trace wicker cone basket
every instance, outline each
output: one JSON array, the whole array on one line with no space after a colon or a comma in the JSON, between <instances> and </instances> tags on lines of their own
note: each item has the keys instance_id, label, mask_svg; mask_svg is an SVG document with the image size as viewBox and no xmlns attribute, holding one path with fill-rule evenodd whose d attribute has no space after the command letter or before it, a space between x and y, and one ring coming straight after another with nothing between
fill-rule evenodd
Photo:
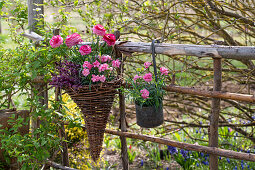
<instances>
[{"instance_id":1,"label":"wicker cone basket","mask_svg":"<svg viewBox=\"0 0 255 170\"><path fill-rule=\"evenodd\" d=\"M105 129L116 92L117 92L116 88L120 87L120 80L115 80L117 81L107 82L95 85L90 85L84 86L77 91L69 88L65 90L71 97L81 110L84 116L86 129L90 146L89 146L91 158L96 162L99 158L102 147L104 136Z\"/></svg>"}]
</instances>

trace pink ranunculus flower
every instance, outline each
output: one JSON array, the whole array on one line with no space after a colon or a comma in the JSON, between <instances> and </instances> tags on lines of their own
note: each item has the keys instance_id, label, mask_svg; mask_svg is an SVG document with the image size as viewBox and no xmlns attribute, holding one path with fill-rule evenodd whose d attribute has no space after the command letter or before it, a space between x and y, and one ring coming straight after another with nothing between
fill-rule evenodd
<instances>
[{"instance_id":1,"label":"pink ranunculus flower","mask_svg":"<svg viewBox=\"0 0 255 170\"><path fill-rule=\"evenodd\" d=\"M148 73L144 75L143 78L146 82L148 82L152 81L152 74L150 73Z\"/></svg>"},{"instance_id":2,"label":"pink ranunculus flower","mask_svg":"<svg viewBox=\"0 0 255 170\"><path fill-rule=\"evenodd\" d=\"M100 64L97 60L93 63L93 67L99 67L100 65Z\"/></svg>"},{"instance_id":3,"label":"pink ranunculus flower","mask_svg":"<svg viewBox=\"0 0 255 170\"><path fill-rule=\"evenodd\" d=\"M106 78L104 75L101 75L99 78L99 79L101 82L105 82Z\"/></svg>"},{"instance_id":4,"label":"pink ranunculus flower","mask_svg":"<svg viewBox=\"0 0 255 170\"><path fill-rule=\"evenodd\" d=\"M145 99L149 98L149 91L146 89L142 89L144 90L140 90L140 93L142 93L141 96Z\"/></svg>"},{"instance_id":5,"label":"pink ranunculus flower","mask_svg":"<svg viewBox=\"0 0 255 170\"><path fill-rule=\"evenodd\" d=\"M93 66L90 62L86 61L84 61L83 68L88 68L90 71Z\"/></svg>"},{"instance_id":6,"label":"pink ranunculus flower","mask_svg":"<svg viewBox=\"0 0 255 170\"><path fill-rule=\"evenodd\" d=\"M82 73L86 78L90 73L89 69L85 69L87 68L83 69Z\"/></svg>"},{"instance_id":7,"label":"pink ranunculus flower","mask_svg":"<svg viewBox=\"0 0 255 170\"><path fill-rule=\"evenodd\" d=\"M80 55L85 55L90 54L92 50L90 46L86 45L84 45L80 47L79 52L82 54Z\"/></svg>"},{"instance_id":8,"label":"pink ranunculus flower","mask_svg":"<svg viewBox=\"0 0 255 170\"><path fill-rule=\"evenodd\" d=\"M113 34L106 34L103 36L103 40L109 45L107 46L113 46L115 44L116 38L115 40L115 35Z\"/></svg>"},{"instance_id":9,"label":"pink ranunculus flower","mask_svg":"<svg viewBox=\"0 0 255 170\"><path fill-rule=\"evenodd\" d=\"M167 75L168 75L168 71L169 72L167 68L163 67L160 68L161 75L164 75L162 74Z\"/></svg>"},{"instance_id":10,"label":"pink ranunculus flower","mask_svg":"<svg viewBox=\"0 0 255 170\"><path fill-rule=\"evenodd\" d=\"M63 38L59 35L55 35L57 36L53 36L50 41L50 44L52 48L56 48L63 44Z\"/></svg>"},{"instance_id":11,"label":"pink ranunculus flower","mask_svg":"<svg viewBox=\"0 0 255 170\"><path fill-rule=\"evenodd\" d=\"M92 76L91 80L94 82L96 82L100 80L100 77L97 75L92 74Z\"/></svg>"},{"instance_id":12,"label":"pink ranunculus flower","mask_svg":"<svg viewBox=\"0 0 255 170\"><path fill-rule=\"evenodd\" d=\"M102 25L99 24L95 25L92 29L93 33L99 35L99 36L103 36L107 33L105 33L106 30Z\"/></svg>"},{"instance_id":13,"label":"pink ranunculus flower","mask_svg":"<svg viewBox=\"0 0 255 170\"><path fill-rule=\"evenodd\" d=\"M149 66L153 63L149 62L145 62L144 65L146 69L150 67Z\"/></svg>"},{"instance_id":14,"label":"pink ranunculus flower","mask_svg":"<svg viewBox=\"0 0 255 170\"><path fill-rule=\"evenodd\" d=\"M99 67L99 72L101 72L109 69L109 66L106 62L105 64L101 64Z\"/></svg>"},{"instance_id":15,"label":"pink ranunculus flower","mask_svg":"<svg viewBox=\"0 0 255 170\"><path fill-rule=\"evenodd\" d=\"M135 83L137 79L142 78L142 76L135 75L133 79L134 81Z\"/></svg>"},{"instance_id":16,"label":"pink ranunculus flower","mask_svg":"<svg viewBox=\"0 0 255 170\"><path fill-rule=\"evenodd\" d=\"M112 61L112 66L115 67L119 67L121 63L118 59Z\"/></svg>"},{"instance_id":17,"label":"pink ranunculus flower","mask_svg":"<svg viewBox=\"0 0 255 170\"><path fill-rule=\"evenodd\" d=\"M65 42L68 47L71 48L72 46L77 45L81 42L83 42L83 40L82 40L80 35L76 33L75 33L71 35L69 35L67 36L66 41L67 42Z\"/></svg>"}]
</instances>

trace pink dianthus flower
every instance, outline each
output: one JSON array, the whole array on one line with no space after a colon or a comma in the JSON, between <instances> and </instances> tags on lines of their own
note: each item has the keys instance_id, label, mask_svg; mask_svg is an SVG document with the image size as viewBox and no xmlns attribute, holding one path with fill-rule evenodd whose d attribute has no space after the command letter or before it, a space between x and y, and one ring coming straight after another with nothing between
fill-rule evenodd
<instances>
[{"instance_id":1,"label":"pink dianthus flower","mask_svg":"<svg viewBox=\"0 0 255 170\"><path fill-rule=\"evenodd\" d=\"M167 68L163 67L160 68L161 75L164 75L162 74L167 75L168 75L168 71L169 72Z\"/></svg>"},{"instance_id":2,"label":"pink dianthus flower","mask_svg":"<svg viewBox=\"0 0 255 170\"><path fill-rule=\"evenodd\" d=\"M93 67L99 67L100 65L100 64L97 60L93 63Z\"/></svg>"},{"instance_id":3,"label":"pink dianthus flower","mask_svg":"<svg viewBox=\"0 0 255 170\"><path fill-rule=\"evenodd\" d=\"M92 74L92 76L91 80L94 82L96 82L100 80L100 77L97 75Z\"/></svg>"},{"instance_id":4,"label":"pink dianthus flower","mask_svg":"<svg viewBox=\"0 0 255 170\"><path fill-rule=\"evenodd\" d=\"M149 96L149 91L146 89L142 89L144 90L140 90L140 93L142 93L141 96L145 99L147 99Z\"/></svg>"},{"instance_id":5,"label":"pink dianthus flower","mask_svg":"<svg viewBox=\"0 0 255 170\"><path fill-rule=\"evenodd\" d=\"M119 67L121 63L118 59L112 61L112 66L115 67Z\"/></svg>"},{"instance_id":6,"label":"pink dianthus flower","mask_svg":"<svg viewBox=\"0 0 255 170\"><path fill-rule=\"evenodd\" d=\"M102 55L104 56L100 56L100 58L101 62L105 62L110 61L112 60L111 56L107 55Z\"/></svg>"},{"instance_id":7,"label":"pink dianthus flower","mask_svg":"<svg viewBox=\"0 0 255 170\"><path fill-rule=\"evenodd\" d=\"M105 82L106 78L104 75L101 75L99 78L99 79L101 82Z\"/></svg>"},{"instance_id":8,"label":"pink dianthus flower","mask_svg":"<svg viewBox=\"0 0 255 170\"><path fill-rule=\"evenodd\" d=\"M152 74L150 73L148 73L144 75L143 78L146 82L148 82L152 81Z\"/></svg>"},{"instance_id":9,"label":"pink dianthus flower","mask_svg":"<svg viewBox=\"0 0 255 170\"><path fill-rule=\"evenodd\" d=\"M135 83L137 79L142 78L142 76L135 75L133 79L134 81Z\"/></svg>"},{"instance_id":10,"label":"pink dianthus flower","mask_svg":"<svg viewBox=\"0 0 255 170\"><path fill-rule=\"evenodd\" d=\"M86 61L84 61L83 68L88 68L90 71L93 66L90 62Z\"/></svg>"},{"instance_id":11,"label":"pink dianthus flower","mask_svg":"<svg viewBox=\"0 0 255 170\"><path fill-rule=\"evenodd\" d=\"M146 69L153 63L150 62L145 62L144 65Z\"/></svg>"},{"instance_id":12,"label":"pink dianthus flower","mask_svg":"<svg viewBox=\"0 0 255 170\"><path fill-rule=\"evenodd\" d=\"M89 69L85 69L87 68L83 69L82 73L86 78L90 73Z\"/></svg>"},{"instance_id":13,"label":"pink dianthus flower","mask_svg":"<svg viewBox=\"0 0 255 170\"><path fill-rule=\"evenodd\" d=\"M108 66L109 66L106 62L105 64L101 64L99 67L99 72L101 72L109 69Z\"/></svg>"}]
</instances>

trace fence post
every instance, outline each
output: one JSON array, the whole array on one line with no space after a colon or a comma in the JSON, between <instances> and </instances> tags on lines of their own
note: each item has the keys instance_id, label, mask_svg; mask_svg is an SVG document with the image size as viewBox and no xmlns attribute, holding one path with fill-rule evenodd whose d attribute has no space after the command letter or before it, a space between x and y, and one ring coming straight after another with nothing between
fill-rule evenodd
<instances>
[{"instance_id":1,"label":"fence post","mask_svg":"<svg viewBox=\"0 0 255 170\"><path fill-rule=\"evenodd\" d=\"M120 117L120 128L122 132L127 132L126 116L125 105L125 97L121 89L119 89L119 99ZM124 136L120 136L121 144L121 158L122 160L123 170L129 170L129 161L128 157L127 146L126 137ZM119 50L118 46L115 46L114 49L115 54L116 58L120 58L121 60L121 65L119 71L118 69L118 74L122 81L123 76L124 68L124 64L125 58L121 52ZM115 31L114 34L116 38L116 40L119 39L120 35L120 33L119 31ZM124 82L120 82L122 83Z\"/></svg>"},{"instance_id":2,"label":"fence post","mask_svg":"<svg viewBox=\"0 0 255 170\"><path fill-rule=\"evenodd\" d=\"M210 118L210 126L208 132L209 130L209 146L212 147L218 147L218 127L220 108L220 99L218 98L212 98L212 104L211 109L212 107ZM214 80L213 91L221 91L222 81L222 73L221 58L213 58L214 76ZM218 156L216 155L210 155L209 164L210 170L218 170Z\"/></svg>"},{"instance_id":3,"label":"fence post","mask_svg":"<svg viewBox=\"0 0 255 170\"><path fill-rule=\"evenodd\" d=\"M124 95L123 95L121 90L119 90L119 98L120 114L120 124L121 130L122 132L126 132L127 130L126 124L126 120L125 103L125 99ZM129 162L127 150L127 146L126 137L124 136L120 136L121 144L121 155L123 168L124 170L128 170L129 168Z\"/></svg>"},{"instance_id":4,"label":"fence post","mask_svg":"<svg viewBox=\"0 0 255 170\"><path fill-rule=\"evenodd\" d=\"M38 28L42 27L43 25L41 24L40 26L38 25L39 21L39 19L43 19L44 9L43 4L43 0L29 0L27 1L28 3L28 20L29 32L31 33L32 31L38 33Z\"/></svg>"},{"instance_id":5,"label":"fence post","mask_svg":"<svg viewBox=\"0 0 255 170\"><path fill-rule=\"evenodd\" d=\"M43 26L42 24L40 25L38 25L40 17L41 18L43 18L44 11L43 8L43 0L29 0L27 1L28 5L28 19L29 33L34 32L38 33L39 28ZM48 106L48 98L47 83L44 82L44 77L43 75L36 77L32 82L32 92L34 88L38 93L37 95L40 97L39 101L42 106L45 105L46 109ZM31 119L32 123L32 131L39 127L40 123L40 120L37 118L33 118ZM34 45L37 46L37 44ZM36 94L31 94L34 95Z\"/></svg>"}]
</instances>

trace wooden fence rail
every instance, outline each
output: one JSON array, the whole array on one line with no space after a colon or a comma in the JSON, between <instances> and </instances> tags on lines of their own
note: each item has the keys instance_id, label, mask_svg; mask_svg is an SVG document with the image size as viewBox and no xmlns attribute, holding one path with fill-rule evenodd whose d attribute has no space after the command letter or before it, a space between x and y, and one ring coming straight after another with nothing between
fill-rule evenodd
<instances>
[{"instance_id":1,"label":"wooden fence rail","mask_svg":"<svg viewBox=\"0 0 255 170\"><path fill-rule=\"evenodd\" d=\"M202 57L224 58L228 59L245 60L254 60L255 58L255 47L241 46L230 46L208 45L194 45L178 44L156 43L155 44L155 51L157 54L172 55L184 55ZM151 43L137 42L116 42L120 51L126 53L140 52L143 53L151 53Z\"/></svg>"},{"instance_id":2,"label":"wooden fence rail","mask_svg":"<svg viewBox=\"0 0 255 170\"><path fill-rule=\"evenodd\" d=\"M194 88L188 87L183 87L174 85L171 85L163 87L163 89L170 92L174 92L186 94L195 95L199 96L212 98L227 99L240 101L244 102L255 103L255 96L253 95L236 93L232 93L219 91L210 91L202 90ZM121 85L126 88L130 88L131 86L132 85L128 84L125 83Z\"/></svg>"},{"instance_id":3,"label":"wooden fence rail","mask_svg":"<svg viewBox=\"0 0 255 170\"><path fill-rule=\"evenodd\" d=\"M149 135L136 134L127 132L123 132L119 131L106 129L106 131L105 132L110 134L120 136L124 136L130 138L137 139L141 140L148 141L165 145L167 145L183 149L194 151L202 152L221 156L231 158L242 160L252 161L255 162L255 154L248 153L238 152L222 149L221 149L214 147L210 147L199 145L191 144L175 141L157 137L147 136Z\"/></svg>"},{"instance_id":4,"label":"wooden fence rail","mask_svg":"<svg viewBox=\"0 0 255 170\"><path fill-rule=\"evenodd\" d=\"M195 95L206 97L214 98L227 99L240 101L245 102L253 103L255 102L255 98L254 95L242 94L237 93L233 93L217 91L210 91L200 90L195 88L183 87L173 85L169 85L171 86L167 86L163 88L167 91L182 93L186 94Z\"/></svg>"}]
</instances>

